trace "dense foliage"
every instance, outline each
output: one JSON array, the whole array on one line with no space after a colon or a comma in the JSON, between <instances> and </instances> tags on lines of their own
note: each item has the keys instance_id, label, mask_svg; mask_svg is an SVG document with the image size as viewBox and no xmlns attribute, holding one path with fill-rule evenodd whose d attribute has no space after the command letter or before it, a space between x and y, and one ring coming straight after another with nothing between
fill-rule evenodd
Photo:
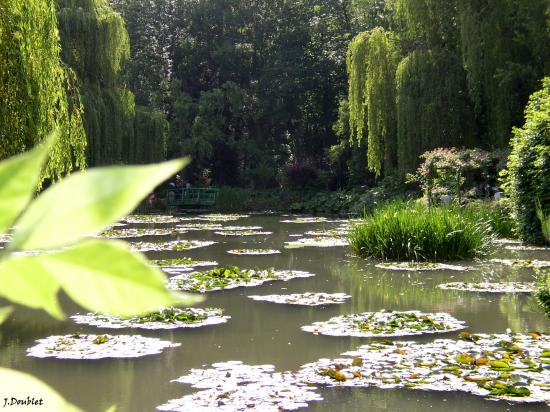
<instances>
[{"instance_id":1,"label":"dense foliage","mask_svg":"<svg viewBox=\"0 0 550 412\"><path fill-rule=\"evenodd\" d=\"M505 177L506 184L505 188L510 197L511 208L518 225L518 231L521 239L530 242L540 243L544 241L542 226L548 224L546 220L550 214L550 78L545 78L542 89L532 95L525 112L525 123L523 127L515 129L512 141L512 153L509 159L507 173ZM550 238L545 240L550 245ZM537 215L537 205L539 210Z\"/></svg>"},{"instance_id":2,"label":"dense foliage","mask_svg":"<svg viewBox=\"0 0 550 412\"><path fill-rule=\"evenodd\" d=\"M350 138L365 137L369 145L368 167L378 175L382 169L384 174L392 173L396 165L400 174L410 172L418 165L418 154L439 147L479 147L485 149L503 148L507 145L512 127L521 124L521 113L530 93L536 90L538 82L550 68L550 46L547 20L548 1L499 0L493 3L487 0L395 0L380 2L363 0L354 2L356 12L362 5L378 12L378 24L383 27L361 33L350 43L349 53L359 58L348 60L349 82L349 108ZM393 155L392 147L397 150L397 166L387 154L384 162L382 147L389 148L389 156ZM369 117L368 127L363 127L365 114ZM391 88L393 76L395 80L395 90Z\"/></svg>"},{"instance_id":3,"label":"dense foliage","mask_svg":"<svg viewBox=\"0 0 550 412\"><path fill-rule=\"evenodd\" d=\"M51 158L45 172L45 177L56 179L68 173L74 168L82 168L86 166L85 152L86 142L81 119L81 105L74 88L74 81L72 73L60 64L60 47L55 10L51 0L0 0L0 159L28 150L44 139L55 127L60 130L61 136L51 154Z\"/></svg>"},{"instance_id":4,"label":"dense foliage","mask_svg":"<svg viewBox=\"0 0 550 412\"><path fill-rule=\"evenodd\" d=\"M478 149L437 148L431 151L426 152L419 157L423 161L415 173L408 176L408 182L419 183L427 202L440 201L442 195L447 195L456 201L466 197L491 197L494 188L497 184L498 173L502 167L502 152L493 152L493 153Z\"/></svg>"},{"instance_id":5,"label":"dense foliage","mask_svg":"<svg viewBox=\"0 0 550 412\"><path fill-rule=\"evenodd\" d=\"M79 80L84 108L84 122L88 143L88 159L90 166L123 163L144 163L165 159L165 149L166 127L163 114L136 105L133 93L125 86L121 79L122 71L130 55L130 44L124 21L121 16L113 11L106 0L57 0L58 15L62 46L62 58L75 72Z\"/></svg>"},{"instance_id":6,"label":"dense foliage","mask_svg":"<svg viewBox=\"0 0 550 412\"><path fill-rule=\"evenodd\" d=\"M365 221L354 228L350 234L350 244L355 253L364 257L372 257L387 260L416 261L440 261L466 259L485 255L490 250L493 234L488 222L480 221L477 215L461 208L445 207L428 207L414 203L392 202L378 208L370 215L365 216Z\"/></svg>"}]
</instances>

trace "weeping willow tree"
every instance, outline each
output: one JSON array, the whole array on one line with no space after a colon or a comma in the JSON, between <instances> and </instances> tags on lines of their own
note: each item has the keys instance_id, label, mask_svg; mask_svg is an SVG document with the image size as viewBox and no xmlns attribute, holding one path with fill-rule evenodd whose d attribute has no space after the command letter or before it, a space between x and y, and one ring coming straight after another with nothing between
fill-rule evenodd
<instances>
[{"instance_id":1,"label":"weeping willow tree","mask_svg":"<svg viewBox=\"0 0 550 412\"><path fill-rule=\"evenodd\" d=\"M81 105L73 86L73 78L70 71L63 67L60 60L60 49L55 10L52 0L0 0L0 159L28 150L55 129L59 129L60 137L51 153L51 157L46 169L44 178L57 179L70 172L74 168L82 168L86 166L85 152L86 140L81 118Z\"/></svg>"},{"instance_id":2,"label":"weeping willow tree","mask_svg":"<svg viewBox=\"0 0 550 412\"><path fill-rule=\"evenodd\" d=\"M368 46L368 33L363 32L356 36L349 45L347 55L347 66L349 87L348 100L349 113L350 135L350 139L359 144L366 139L367 123L365 101L365 84L367 72L366 57Z\"/></svg>"},{"instance_id":3,"label":"weeping willow tree","mask_svg":"<svg viewBox=\"0 0 550 412\"><path fill-rule=\"evenodd\" d=\"M461 49L468 80L469 92L473 102L480 127L484 132L485 146L505 147L508 142L512 126L521 124L522 112L530 93L536 89L538 80L549 70L550 45L546 23L546 15L549 5L547 0L531 0L527 2L520 0L461 0L458 4Z\"/></svg>"},{"instance_id":4,"label":"weeping willow tree","mask_svg":"<svg viewBox=\"0 0 550 412\"><path fill-rule=\"evenodd\" d=\"M80 89L84 106L84 123L88 138L88 160L91 165L97 165L134 162L141 163L151 160L163 160L164 154L157 150L152 153L147 152L146 147L164 147L166 134L164 127L158 127L159 113L141 109L137 116L134 94L126 88L121 79L121 74L125 64L130 55L129 37L122 17L113 11L106 0L57 0L59 25L62 43L62 58L75 72L81 83Z\"/></svg>"},{"instance_id":5,"label":"weeping willow tree","mask_svg":"<svg viewBox=\"0 0 550 412\"><path fill-rule=\"evenodd\" d=\"M401 173L412 171L418 163L418 156L428 150L439 147L471 146L473 142L473 126L474 121L466 92L466 83L464 73L455 56L441 51L414 51L399 64L396 75L397 93L397 126L398 130L397 145L398 165Z\"/></svg>"},{"instance_id":6,"label":"weeping willow tree","mask_svg":"<svg viewBox=\"0 0 550 412\"><path fill-rule=\"evenodd\" d=\"M397 128L395 83L397 66L399 62L395 36L381 28L377 28L371 32L367 44L366 65L369 69L366 74L365 93L365 102L368 114L368 168L378 176L382 174L382 170L389 171L393 170L397 164Z\"/></svg>"}]
</instances>

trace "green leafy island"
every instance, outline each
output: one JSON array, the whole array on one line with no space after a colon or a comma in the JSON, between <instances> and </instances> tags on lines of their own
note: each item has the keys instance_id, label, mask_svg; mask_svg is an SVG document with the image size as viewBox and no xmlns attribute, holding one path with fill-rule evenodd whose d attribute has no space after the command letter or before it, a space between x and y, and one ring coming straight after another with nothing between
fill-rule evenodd
<instances>
[{"instance_id":1,"label":"green leafy island","mask_svg":"<svg viewBox=\"0 0 550 412\"><path fill-rule=\"evenodd\" d=\"M217 243L212 241L206 241L190 240L192 241L178 240L180 241L163 242L155 243L143 242L131 243L132 250L137 251L145 252L146 251L183 251L200 248L207 247Z\"/></svg>"},{"instance_id":2,"label":"green leafy island","mask_svg":"<svg viewBox=\"0 0 550 412\"><path fill-rule=\"evenodd\" d=\"M209 223L190 223L186 222L185 224L179 225L176 227L180 230L187 231L211 231L223 229L221 224Z\"/></svg>"},{"instance_id":3,"label":"green leafy island","mask_svg":"<svg viewBox=\"0 0 550 412\"><path fill-rule=\"evenodd\" d=\"M27 356L42 358L75 359L91 360L107 358L134 358L161 353L164 349L177 347L181 344L162 340L155 338L149 338L136 335L77 335L57 336L52 336L48 338L38 340L35 346L27 350Z\"/></svg>"},{"instance_id":4,"label":"green leafy island","mask_svg":"<svg viewBox=\"0 0 550 412\"><path fill-rule=\"evenodd\" d=\"M155 260L151 260L151 262L155 265L162 267L183 266L192 266L198 263L197 261L191 258L177 258L175 259Z\"/></svg>"},{"instance_id":5,"label":"green leafy island","mask_svg":"<svg viewBox=\"0 0 550 412\"><path fill-rule=\"evenodd\" d=\"M296 217L298 218L282 220L281 223L301 224L322 223L339 223L344 222L346 221L340 220L329 220L328 218L324 217Z\"/></svg>"},{"instance_id":6,"label":"green leafy island","mask_svg":"<svg viewBox=\"0 0 550 412\"><path fill-rule=\"evenodd\" d=\"M533 268L541 268L550 267L550 261L543 261L535 259L491 259L490 262L495 263L499 263L505 265L514 267Z\"/></svg>"},{"instance_id":7,"label":"green leafy island","mask_svg":"<svg viewBox=\"0 0 550 412\"><path fill-rule=\"evenodd\" d=\"M352 230L349 237L353 251L361 257L403 261L445 261L466 259L485 256L492 250L493 233L488 223L478 219L475 214L458 207L448 207L426 206L412 202L393 201L378 208L370 215L366 216L364 222L355 226Z\"/></svg>"},{"instance_id":8,"label":"green leafy island","mask_svg":"<svg viewBox=\"0 0 550 412\"><path fill-rule=\"evenodd\" d=\"M231 317L223 316L223 309L210 309L188 308L184 309L176 308L167 308L161 311L141 316L129 318L121 318L116 316L96 314L75 315L70 318L77 324L85 324L102 328L118 329L127 328L134 328L155 330L185 328L194 328L225 323Z\"/></svg>"},{"instance_id":9,"label":"green leafy island","mask_svg":"<svg viewBox=\"0 0 550 412\"><path fill-rule=\"evenodd\" d=\"M204 292L245 287L257 286L269 281L274 281L278 280L285 281L295 278L310 277L314 275L307 272L295 271L276 271L272 269L264 270L259 270L241 269L235 266L228 266L213 269L213 270L201 272L185 273L171 278L168 287L174 290L180 290L204 293Z\"/></svg>"},{"instance_id":10,"label":"green leafy island","mask_svg":"<svg viewBox=\"0 0 550 412\"><path fill-rule=\"evenodd\" d=\"M534 332L527 334L488 335L463 332L459 336L460 340L440 339L431 343L419 344L412 342L394 342L373 343L343 354L344 358L333 360L324 359L303 366L297 374L299 380L317 385L356 387L377 387L385 389L402 388L439 391L461 391L485 397L513 402L550 402L550 371L547 367L550 363L550 336Z\"/></svg>"},{"instance_id":11,"label":"green leafy island","mask_svg":"<svg viewBox=\"0 0 550 412\"><path fill-rule=\"evenodd\" d=\"M129 229L123 229L117 230L113 229L107 230L102 232L98 237L107 238L123 239L126 238L136 238L148 236L162 236L184 234L186 231L180 231L172 229L142 229L133 228Z\"/></svg>"},{"instance_id":12,"label":"green leafy island","mask_svg":"<svg viewBox=\"0 0 550 412\"><path fill-rule=\"evenodd\" d=\"M235 255L270 255L279 254L282 252L278 250L264 249L233 249L235 250L231 250L227 251L227 253Z\"/></svg>"},{"instance_id":13,"label":"green leafy island","mask_svg":"<svg viewBox=\"0 0 550 412\"><path fill-rule=\"evenodd\" d=\"M399 271L436 271L440 270L461 271L467 271L471 268L463 266L444 264L440 263L424 262L384 262L376 265L376 267L388 270Z\"/></svg>"},{"instance_id":14,"label":"green leafy island","mask_svg":"<svg viewBox=\"0 0 550 412\"><path fill-rule=\"evenodd\" d=\"M319 401L323 398L315 392L316 388L303 383L296 380L292 372L275 373L275 367L271 365L264 365L250 366L238 361L232 361L213 364L211 369L192 369L189 374L176 379L175 382L187 384L201 391L180 398L171 400L156 409L162 411L184 411L217 410L222 406L224 410L233 411L249 410L262 411L287 411L307 407L307 402Z\"/></svg>"},{"instance_id":15,"label":"green leafy island","mask_svg":"<svg viewBox=\"0 0 550 412\"><path fill-rule=\"evenodd\" d=\"M304 306L321 306L346 303L345 302L352 297L344 293L334 293L336 294L306 292L304 293L285 295L266 295L262 296L256 295L247 296L256 301L263 301L281 304Z\"/></svg>"},{"instance_id":16,"label":"green leafy island","mask_svg":"<svg viewBox=\"0 0 550 412\"><path fill-rule=\"evenodd\" d=\"M274 233L272 232L259 231L249 230L226 230L222 231L218 231L214 232L215 234L223 236L231 237L252 236L270 235Z\"/></svg>"},{"instance_id":17,"label":"green leafy island","mask_svg":"<svg viewBox=\"0 0 550 412\"><path fill-rule=\"evenodd\" d=\"M424 313L416 311L402 312L369 312L335 317L325 322L316 322L311 325L303 326L302 330L316 334L332 336L375 337L390 337L442 333L460 330L465 328L464 322L458 320L446 313Z\"/></svg>"},{"instance_id":18,"label":"green leafy island","mask_svg":"<svg viewBox=\"0 0 550 412\"><path fill-rule=\"evenodd\" d=\"M452 282L438 285L438 288L448 290L454 290L475 292L494 293L535 293L535 282L480 282L476 283L456 282Z\"/></svg>"},{"instance_id":19,"label":"green leafy island","mask_svg":"<svg viewBox=\"0 0 550 412\"><path fill-rule=\"evenodd\" d=\"M181 221L181 218L173 216L167 215L132 215L125 218L124 221L128 223L135 224L160 224L177 223Z\"/></svg>"},{"instance_id":20,"label":"green leafy island","mask_svg":"<svg viewBox=\"0 0 550 412\"><path fill-rule=\"evenodd\" d=\"M306 247L318 247L322 248L331 247L339 247L348 246L349 242L344 238L336 238L320 236L315 238L301 238L294 241L285 242L285 249L294 249Z\"/></svg>"}]
</instances>

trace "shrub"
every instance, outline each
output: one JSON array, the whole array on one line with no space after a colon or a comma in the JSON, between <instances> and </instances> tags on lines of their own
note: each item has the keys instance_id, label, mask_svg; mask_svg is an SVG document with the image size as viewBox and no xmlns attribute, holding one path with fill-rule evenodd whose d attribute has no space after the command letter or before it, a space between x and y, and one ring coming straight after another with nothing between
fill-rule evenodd
<instances>
[{"instance_id":1,"label":"shrub","mask_svg":"<svg viewBox=\"0 0 550 412\"><path fill-rule=\"evenodd\" d=\"M363 257L374 257L386 260L417 261L440 261L472 258L485 255L489 252L493 238L492 232L488 223L475 217L474 214L455 207L427 207L417 203L397 201L385 205L377 209L369 216L365 216L365 222L355 227L350 234L350 243L355 253Z\"/></svg>"},{"instance_id":2,"label":"shrub","mask_svg":"<svg viewBox=\"0 0 550 412\"><path fill-rule=\"evenodd\" d=\"M537 289L536 296L539 303L543 308L548 316L550 317L550 271L546 270L544 271L537 269L538 280L537 281Z\"/></svg>"},{"instance_id":3,"label":"shrub","mask_svg":"<svg viewBox=\"0 0 550 412\"><path fill-rule=\"evenodd\" d=\"M424 195L430 203L444 195L449 195L458 198L480 194L479 185L484 184L494 185L496 181L500 152L493 153L478 149L437 148L431 151L426 152L420 156L423 162L414 175L408 175L408 181L412 183L418 183L423 191Z\"/></svg>"},{"instance_id":4,"label":"shrub","mask_svg":"<svg viewBox=\"0 0 550 412\"><path fill-rule=\"evenodd\" d=\"M505 191L509 194L512 213L517 222L518 234L523 241L540 244L545 243L542 228L542 223L537 214L537 204L540 204L539 215L545 217L550 215L550 77L544 80L542 89L532 95L525 112L526 121L524 126L520 129L514 129L514 136L511 142L512 152L508 160L508 170L504 173ZM546 239L546 243L550 244L550 239Z\"/></svg>"}]
</instances>

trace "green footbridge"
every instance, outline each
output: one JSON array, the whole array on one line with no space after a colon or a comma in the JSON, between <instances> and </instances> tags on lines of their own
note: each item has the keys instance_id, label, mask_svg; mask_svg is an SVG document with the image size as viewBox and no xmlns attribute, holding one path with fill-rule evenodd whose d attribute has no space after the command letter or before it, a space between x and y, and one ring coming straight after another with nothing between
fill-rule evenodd
<instances>
[{"instance_id":1,"label":"green footbridge","mask_svg":"<svg viewBox=\"0 0 550 412\"><path fill-rule=\"evenodd\" d=\"M170 208L171 207L211 207L215 205L219 194L219 189L215 188L175 188L166 190L166 206Z\"/></svg>"}]
</instances>

